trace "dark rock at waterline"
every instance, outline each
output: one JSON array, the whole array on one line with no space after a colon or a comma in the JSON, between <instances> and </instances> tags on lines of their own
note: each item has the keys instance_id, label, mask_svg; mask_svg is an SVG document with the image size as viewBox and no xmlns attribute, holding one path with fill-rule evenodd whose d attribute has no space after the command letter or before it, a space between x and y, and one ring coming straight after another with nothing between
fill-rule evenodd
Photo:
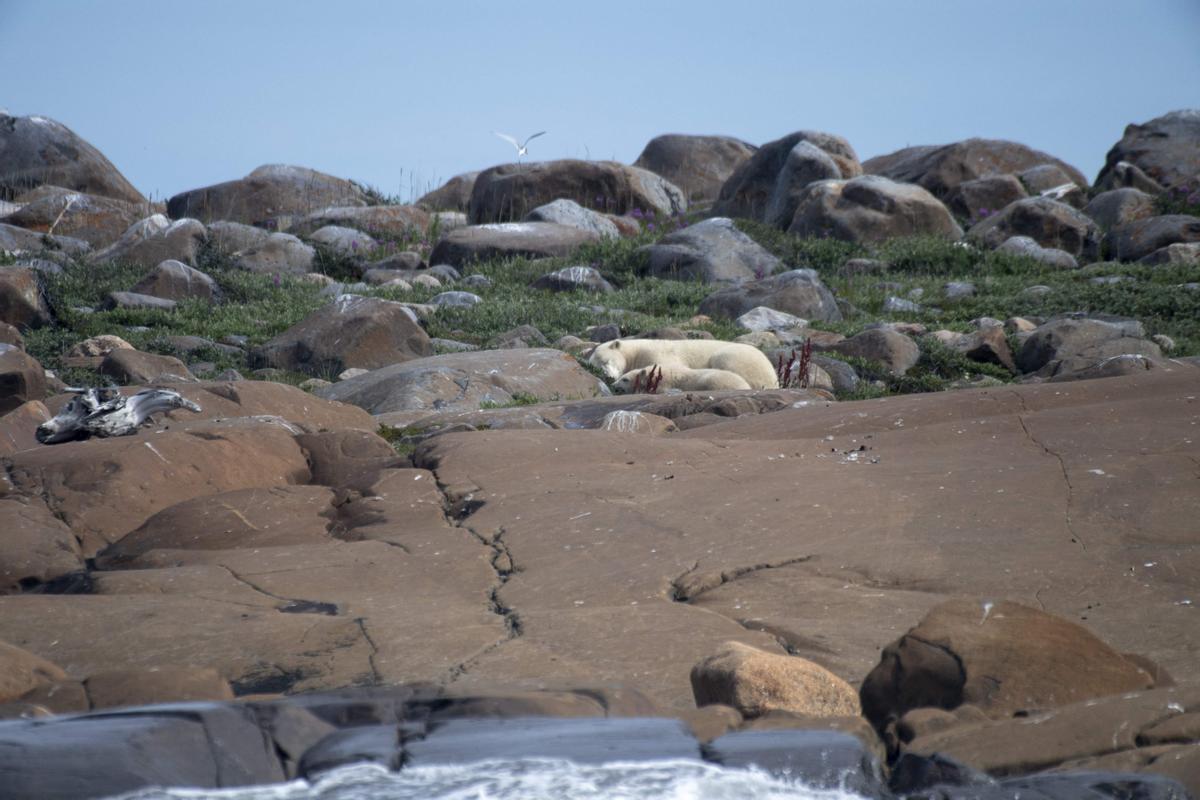
<instances>
[{"instance_id":1,"label":"dark rock at waterline","mask_svg":"<svg viewBox=\"0 0 1200 800\"><path fill-rule=\"evenodd\" d=\"M706 757L722 765L732 767L756 767L772 774L794 778L809 786L825 789L841 788L871 797L881 796L885 790L883 769L870 750L855 736L839 731L800 730L767 730L735 732L715 739L705 747Z\"/></svg>"}]
</instances>

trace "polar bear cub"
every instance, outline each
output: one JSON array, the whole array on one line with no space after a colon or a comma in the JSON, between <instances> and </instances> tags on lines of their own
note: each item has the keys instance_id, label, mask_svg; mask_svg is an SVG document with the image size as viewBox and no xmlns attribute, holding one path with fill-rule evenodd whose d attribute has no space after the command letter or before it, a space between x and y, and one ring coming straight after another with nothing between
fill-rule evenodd
<instances>
[{"instance_id":1,"label":"polar bear cub","mask_svg":"<svg viewBox=\"0 0 1200 800\"><path fill-rule=\"evenodd\" d=\"M737 373L722 369L691 369L687 367L652 365L627 372L614 382L612 388L616 393L631 393L637 388L647 387L653 370L660 376L656 391L660 392L669 389L679 389L688 391L747 390L751 388L749 383Z\"/></svg>"},{"instance_id":2,"label":"polar bear cub","mask_svg":"<svg viewBox=\"0 0 1200 800\"><path fill-rule=\"evenodd\" d=\"M597 346L588 357L588 362L602 370L609 379L616 380L628 372L653 365L666 369L675 368L723 370L737 374L753 389L765 389L778 388L778 378L769 358L752 345L715 340L686 340L626 339L606 342Z\"/></svg>"}]
</instances>

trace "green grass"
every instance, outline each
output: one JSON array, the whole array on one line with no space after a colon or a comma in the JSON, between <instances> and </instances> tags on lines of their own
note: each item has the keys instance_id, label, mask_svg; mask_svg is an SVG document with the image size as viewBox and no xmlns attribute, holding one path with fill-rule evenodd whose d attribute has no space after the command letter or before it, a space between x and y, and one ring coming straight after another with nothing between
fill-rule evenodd
<instances>
[{"instance_id":1,"label":"green grass","mask_svg":"<svg viewBox=\"0 0 1200 800\"><path fill-rule=\"evenodd\" d=\"M969 331L975 317L1046 316L1069 311L1104 312L1142 319L1149 333L1173 337L1182 355L1200 354L1200 292L1180 290L1177 284L1200 281L1200 269L1105 263L1074 271L1054 271L1028 258L963 247L930 236L898 239L867 247L826 238L800 238L757 223L739 220L739 228L782 259L787 268L814 268L835 294L858 310L839 323L815 323L812 327L852 335L876 320L920 322L932 330ZM639 249L675 226L662 220L658 230L645 229L638 237L588 244L569 258L543 259L507 258L474 264L462 271L489 276L493 286L473 289L485 302L470 308L437 308L425 323L429 335L485 346L500 334L522 325L534 325L552 342L567 334L583 337L588 326L616 322L626 335L687 323L713 288L704 284L640 277L645 261ZM225 300L216 306L189 300L173 311L116 311L85 313L77 309L97 306L111 290L128 290L147 270L131 265L71 265L60 275L46 277L46 294L60 325L26 332L27 349L70 383L103 383L93 372L62 369L62 353L84 338L111 332L143 350L173 354L167 336L194 335L217 341L228 335L245 335L253 347L280 333L326 302L315 285L297 279L240 272L218 253L203 252L200 266L216 279ZM874 365L853 361L865 379L855 396L941 390L969 378L1012 379L1003 369L970 361L928 336L920 338L921 362L900 379ZM618 290L612 294L534 292L527 287L534 279L551 270L578 264L595 266ZM409 291L377 287L364 290L369 295L405 302L426 303L446 288L417 287ZM437 230L394 237L368 256L368 261L398 250L428 247ZM352 260L321 255L317 267L334 277L355 280L359 269ZM841 268L849 258L872 258L888 263L887 272L851 276ZM209 349L190 358L214 363L217 369L247 369L244 358ZM921 311L885 313L882 306L889 295L904 297L919 289ZM978 292L972 297L949 303L942 288L950 280L973 282ZM740 333L729 320L717 320L699 326L719 339L732 339ZM1123 274L1137 280L1113 285L1092 285L1089 278ZM1049 294L1034 297L1023 291L1034 284L1049 286ZM308 376L295 373L276 378L297 384Z\"/></svg>"}]
</instances>

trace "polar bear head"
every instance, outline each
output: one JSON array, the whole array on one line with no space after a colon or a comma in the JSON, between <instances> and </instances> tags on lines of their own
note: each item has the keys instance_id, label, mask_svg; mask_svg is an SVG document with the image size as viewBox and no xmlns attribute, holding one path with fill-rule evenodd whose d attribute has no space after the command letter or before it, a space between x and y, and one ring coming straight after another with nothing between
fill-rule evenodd
<instances>
[{"instance_id":1,"label":"polar bear head","mask_svg":"<svg viewBox=\"0 0 1200 800\"><path fill-rule=\"evenodd\" d=\"M598 368L611 380L619 379L626 371L625 367L627 362L626 355L621 351L621 340L613 340L598 345L592 352L588 358L588 363Z\"/></svg>"}]
</instances>

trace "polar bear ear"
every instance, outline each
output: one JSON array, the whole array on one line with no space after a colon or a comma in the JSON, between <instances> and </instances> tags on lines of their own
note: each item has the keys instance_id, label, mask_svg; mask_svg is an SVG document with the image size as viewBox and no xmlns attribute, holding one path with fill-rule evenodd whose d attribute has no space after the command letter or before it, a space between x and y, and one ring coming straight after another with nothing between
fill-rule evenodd
<instances>
[{"instance_id":1,"label":"polar bear ear","mask_svg":"<svg viewBox=\"0 0 1200 800\"><path fill-rule=\"evenodd\" d=\"M620 349L620 339L616 340L612 340L610 343L611 345L611 349L615 350Z\"/></svg>"}]
</instances>

